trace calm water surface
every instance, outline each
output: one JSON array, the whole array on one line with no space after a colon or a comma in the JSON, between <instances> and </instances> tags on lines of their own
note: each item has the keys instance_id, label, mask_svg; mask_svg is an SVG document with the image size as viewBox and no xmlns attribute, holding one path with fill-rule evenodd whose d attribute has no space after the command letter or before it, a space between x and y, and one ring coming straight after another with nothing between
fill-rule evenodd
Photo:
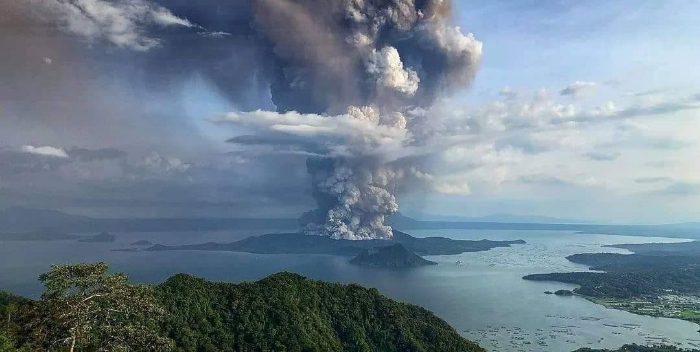
<instances>
[{"instance_id":1,"label":"calm water surface","mask_svg":"<svg viewBox=\"0 0 700 352\"><path fill-rule=\"evenodd\" d=\"M41 287L36 280L38 274L47 270L51 264L103 260L109 262L115 270L126 272L135 281L157 283L176 273L184 272L214 280L235 282L258 279L278 271L293 271L317 279L339 282L355 282L376 288L392 298L424 306L446 320L466 337L476 341L491 351L570 351L579 347L616 347L626 343L666 343L689 347L700 346L699 325L679 320L647 317L605 308L578 297L561 297L543 294L544 291L575 287L567 284L524 281L521 277L528 274L561 271L585 271L586 267L568 262L564 257L571 254L587 252L628 252L600 246L607 244L683 241L678 239L584 234L553 231L501 231L441 230L411 231L418 237L437 235L459 239L526 240L527 244L481 252L449 256L428 257L441 265L405 271L396 271L361 268L349 265L346 258L320 255L262 255L222 252L115 252L110 250L129 247L132 242L143 240L164 244L182 244L215 241L226 242L273 230L257 232L157 233L117 233L117 241L113 243L82 243L75 241L37 242L0 242L0 288L31 296L40 295ZM455 264L460 259L464 265Z\"/></svg>"}]
</instances>

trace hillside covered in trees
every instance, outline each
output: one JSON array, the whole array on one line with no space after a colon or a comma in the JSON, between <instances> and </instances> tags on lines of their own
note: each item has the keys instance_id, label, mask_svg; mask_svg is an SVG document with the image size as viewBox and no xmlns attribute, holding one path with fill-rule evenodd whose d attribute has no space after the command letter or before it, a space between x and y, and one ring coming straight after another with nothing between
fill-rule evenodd
<instances>
[{"instance_id":1,"label":"hillside covered in trees","mask_svg":"<svg viewBox=\"0 0 700 352\"><path fill-rule=\"evenodd\" d=\"M383 296L376 290L354 285L333 284L310 280L296 274L280 273L257 282L240 284L214 283L186 275L176 275L156 288L157 295L169 313L164 332L175 341L176 351L399 351L482 351L477 345L460 337L454 329L425 309L415 306L396 302Z\"/></svg>"},{"instance_id":2,"label":"hillside covered in trees","mask_svg":"<svg viewBox=\"0 0 700 352\"><path fill-rule=\"evenodd\" d=\"M331 284L307 279L296 274L280 273L256 282L236 284L211 282L183 274L175 275L162 284L155 286L134 285L127 282L125 275L108 273L106 264L100 263L59 266L40 277L47 290L40 300L32 301L7 294L0 294L0 311L4 318L0 326L0 352L31 351L321 351L484 351L478 345L463 338L445 322L423 308L394 301L383 296L376 290L354 285Z\"/></svg>"}]
</instances>

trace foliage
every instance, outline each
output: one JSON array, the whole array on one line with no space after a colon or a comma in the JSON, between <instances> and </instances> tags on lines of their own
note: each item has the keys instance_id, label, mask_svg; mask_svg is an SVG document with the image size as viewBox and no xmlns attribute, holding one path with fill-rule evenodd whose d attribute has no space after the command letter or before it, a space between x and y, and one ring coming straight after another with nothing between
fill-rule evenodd
<instances>
[{"instance_id":1,"label":"foliage","mask_svg":"<svg viewBox=\"0 0 700 352\"><path fill-rule=\"evenodd\" d=\"M176 351L411 351L483 351L477 345L464 339L446 323L423 308L393 301L379 294L377 290L353 285L330 284L307 279L295 274L280 273L254 283L231 284L210 282L182 274L173 277L156 289L159 299L169 312L164 331L175 341Z\"/></svg>"},{"instance_id":2,"label":"foliage","mask_svg":"<svg viewBox=\"0 0 700 352\"><path fill-rule=\"evenodd\" d=\"M627 255L599 253L595 254L578 254L567 257L572 262L589 265L594 270L606 271L605 273L587 272L557 273L528 275L523 278L530 280L545 281L557 281L581 285L575 291L580 294L591 297L609 297L626 299L640 297L648 295L658 295L670 292L692 295L700 295L700 254L694 255L675 255L671 253L661 256L637 254Z\"/></svg>"},{"instance_id":3,"label":"foliage","mask_svg":"<svg viewBox=\"0 0 700 352\"><path fill-rule=\"evenodd\" d=\"M105 263L56 266L40 277L46 288L41 300L31 301L0 292L0 312L6 312L11 304L17 307L13 324L0 325L0 352L57 351L268 351L448 351L483 351L479 346L462 338L454 329L428 311L416 306L395 302L379 294L377 290L353 285L330 284L306 279L298 275L286 273L277 274L257 282L240 284L214 283L181 274L156 287L130 285L124 274L109 274Z\"/></svg>"},{"instance_id":4,"label":"foliage","mask_svg":"<svg viewBox=\"0 0 700 352\"><path fill-rule=\"evenodd\" d=\"M20 351L15 347L18 344L15 338L16 331L18 330L17 324L20 317L20 309L29 302L29 300L7 293L0 291L0 352L11 352Z\"/></svg>"},{"instance_id":5,"label":"foliage","mask_svg":"<svg viewBox=\"0 0 700 352\"><path fill-rule=\"evenodd\" d=\"M53 266L52 270L40 276L40 280L46 288L41 300L33 303L26 313L25 336L30 336L28 341L41 350L61 351L65 350L94 351L162 351L170 349L170 341L159 336L157 323L163 316L164 311L158 305L151 288L129 284L126 276L122 274L109 274L105 263Z\"/></svg>"}]
</instances>

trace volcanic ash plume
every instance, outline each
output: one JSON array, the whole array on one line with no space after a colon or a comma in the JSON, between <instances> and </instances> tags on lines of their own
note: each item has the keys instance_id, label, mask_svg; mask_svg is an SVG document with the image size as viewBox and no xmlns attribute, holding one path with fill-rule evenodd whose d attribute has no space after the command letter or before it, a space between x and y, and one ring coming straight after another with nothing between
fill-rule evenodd
<instances>
[{"instance_id":1,"label":"volcanic ash plume","mask_svg":"<svg viewBox=\"0 0 700 352\"><path fill-rule=\"evenodd\" d=\"M435 99L455 89L466 87L473 77L481 55L481 43L449 23L451 2L443 0L254 0L251 9L251 25L263 49L272 100L278 112L231 113L221 120L246 126L254 134L237 136L230 142L246 145L268 144L279 150L309 154L307 165L318 209L304 216L307 232L339 239L358 239L391 238L391 228L383 224L385 217L399 210L394 190L403 173L396 165L395 161L410 155L411 146L420 142L413 138L425 121L419 123L410 117L413 110L430 106Z\"/></svg>"},{"instance_id":2,"label":"volcanic ash plume","mask_svg":"<svg viewBox=\"0 0 700 352\"><path fill-rule=\"evenodd\" d=\"M358 239L391 238L391 227L384 225L384 216L395 212L399 209L395 197L391 192L396 176L393 171L380 165L373 167L363 160L356 165L357 160L350 160L335 158L325 158L323 159L309 159L307 163L308 170L311 174L314 188L314 194L319 206L317 210L306 215L308 219L307 232L314 234L324 234L336 239Z\"/></svg>"}]
</instances>

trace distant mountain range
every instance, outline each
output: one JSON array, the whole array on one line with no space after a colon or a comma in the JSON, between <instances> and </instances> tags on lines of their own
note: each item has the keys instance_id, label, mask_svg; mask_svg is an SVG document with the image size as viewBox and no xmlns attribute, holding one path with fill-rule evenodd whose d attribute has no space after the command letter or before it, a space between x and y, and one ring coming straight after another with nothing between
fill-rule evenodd
<instances>
[{"instance_id":1,"label":"distant mountain range","mask_svg":"<svg viewBox=\"0 0 700 352\"><path fill-rule=\"evenodd\" d=\"M298 220L286 218L153 218L94 218L83 216L67 214L61 211L15 207L0 210L0 233L16 233L36 231L50 229L54 231L75 232L150 232L173 231L207 231L233 229L294 229L298 227Z\"/></svg>"},{"instance_id":2,"label":"distant mountain range","mask_svg":"<svg viewBox=\"0 0 700 352\"><path fill-rule=\"evenodd\" d=\"M470 222L487 222L510 223L539 223L562 224L588 224L592 223L591 221L576 219L561 218L544 216L530 215L522 215L503 213L499 213L478 217L449 216L430 214L424 214L416 217L426 221L447 221Z\"/></svg>"},{"instance_id":3,"label":"distant mountain range","mask_svg":"<svg viewBox=\"0 0 700 352\"><path fill-rule=\"evenodd\" d=\"M514 230L537 231L571 231L583 233L607 234L668 237L700 239L700 223L688 223L653 225L624 225L557 223L510 222L463 221L427 221L417 220L397 213L389 219L389 224L395 228L402 230L414 230L418 229L427 230L457 229L472 230Z\"/></svg>"},{"instance_id":4,"label":"distant mountain range","mask_svg":"<svg viewBox=\"0 0 700 352\"><path fill-rule=\"evenodd\" d=\"M289 218L271 218L267 219L255 218L94 218L68 214L59 211L16 207L0 210L0 240L4 234L14 236L18 234L49 230L53 232L73 233L78 232L121 232L208 231L234 229L239 230L265 229L296 230L299 226L298 220ZM695 222L660 225L603 225L587 223L567 223L566 219L539 217L524 217L504 214L478 218L472 218L468 221L436 220L427 221L414 219L400 214L396 214L387 221L395 228L401 230L432 229L436 230L445 229L492 230L574 231L586 233L598 233L647 236L662 236L700 239L700 223ZM538 219L543 222L532 222Z\"/></svg>"}]
</instances>

